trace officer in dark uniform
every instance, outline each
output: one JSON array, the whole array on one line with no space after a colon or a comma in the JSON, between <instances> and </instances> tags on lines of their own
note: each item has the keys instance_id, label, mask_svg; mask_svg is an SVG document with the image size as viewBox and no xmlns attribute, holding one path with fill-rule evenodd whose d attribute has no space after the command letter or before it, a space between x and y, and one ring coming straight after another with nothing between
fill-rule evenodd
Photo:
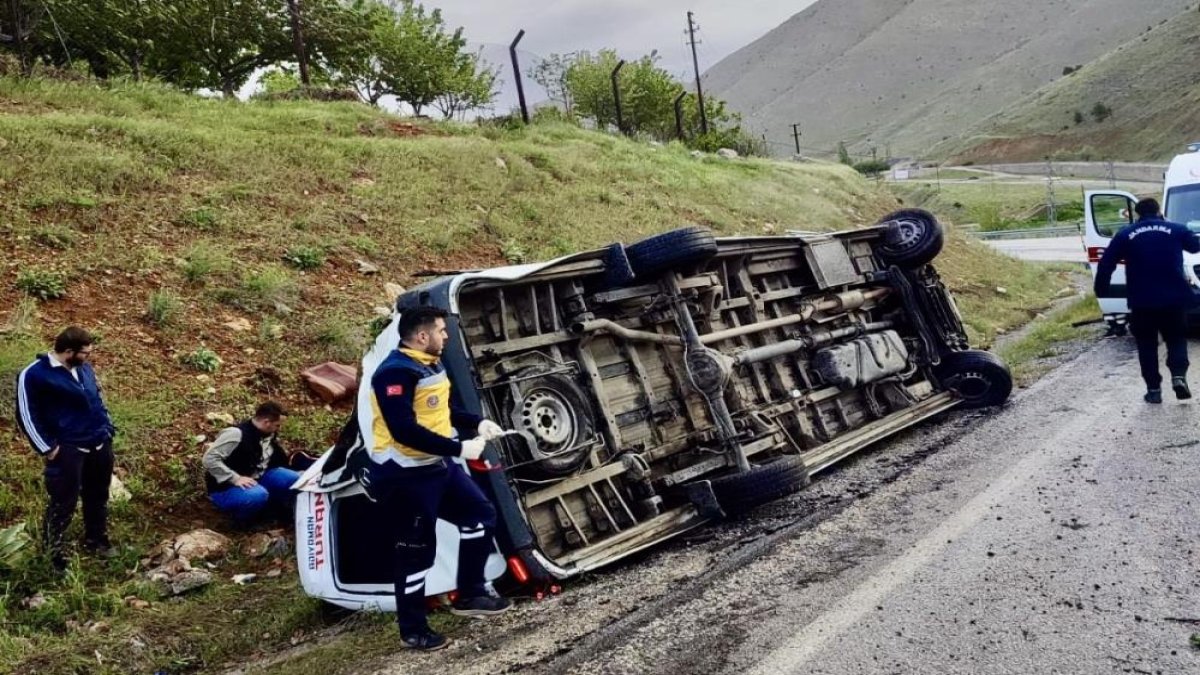
<instances>
[{"instance_id":1,"label":"officer in dark uniform","mask_svg":"<svg viewBox=\"0 0 1200 675\"><path fill-rule=\"evenodd\" d=\"M367 434L370 461L365 481L369 496L381 506L395 540L395 592L398 623L404 647L421 650L436 650L448 645L448 640L428 627L425 608L425 578L434 563L436 552L435 522L440 518L459 527L458 597L451 606L452 614L484 618L510 609L511 601L491 594L485 584L484 567L493 547L492 533L497 518L494 507L462 467L448 458L479 459L487 441L499 437L504 431L495 423L459 409L451 403L451 384L439 358L448 337L443 309L421 307L404 311L398 323L401 346L381 363L370 380L373 420Z\"/></svg>"},{"instance_id":2,"label":"officer in dark uniform","mask_svg":"<svg viewBox=\"0 0 1200 675\"><path fill-rule=\"evenodd\" d=\"M1113 238L1098 266L1095 287L1096 297L1110 297L1111 276L1117 264L1124 262L1126 267L1127 299L1131 314L1130 322L1137 346L1142 375L1148 389L1143 400L1155 404L1162 403L1161 381L1158 362L1158 337L1160 333L1167 347L1167 364L1177 399L1189 399L1191 395L1186 378L1189 362L1187 351L1186 314L1195 302L1195 296L1183 267L1182 252L1200 253L1200 239L1184 225L1163 220L1158 201L1144 198L1135 205L1138 221L1121 229Z\"/></svg>"}]
</instances>

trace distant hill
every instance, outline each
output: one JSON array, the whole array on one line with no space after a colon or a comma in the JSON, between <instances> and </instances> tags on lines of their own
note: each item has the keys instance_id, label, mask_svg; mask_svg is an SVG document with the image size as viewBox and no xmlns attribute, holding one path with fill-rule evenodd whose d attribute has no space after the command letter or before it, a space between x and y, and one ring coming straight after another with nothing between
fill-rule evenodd
<instances>
[{"instance_id":1,"label":"distant hill","mask_svg":"<svg viewBox=\"0 0 1200 675\"><path fill-rule=\"evenodd\" d=\"M1089 63L1195 4L1195 0L1011 0L998 3L971 0L821 0L716 65L703 76L708 90L742 113L749 130L766 134L779 154L789 152L792 123L801 124L803 144L811 154L831 153L840 139L846 141L852 152L867 153L870 146L899 155L925 156L932 145L957 136L977 122L1063 76L1064 68Z\"/></svg>"},{"instance_id":2,"label":"distant hill","mask_svg":"<svg viewBox=\"0 0 1200 675\"><path fill-rule=\"evenodd\" d=\"M1044 87L969 129L964 136L938 149L958 161L1036 161L1048 156L1065 159L1165 160L1182 151L1187 142L1200 140L1200 54L1200 11L1190 10L1117 48L1070 75Z\"/></svg>"}]
</instances>

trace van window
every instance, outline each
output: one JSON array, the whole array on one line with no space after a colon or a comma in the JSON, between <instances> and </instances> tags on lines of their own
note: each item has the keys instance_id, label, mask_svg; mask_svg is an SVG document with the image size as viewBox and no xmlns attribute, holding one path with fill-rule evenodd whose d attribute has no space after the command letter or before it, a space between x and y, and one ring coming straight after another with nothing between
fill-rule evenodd
<instances>
[{"instance_id":1,"label":"van window","mask_svg":"<svg viewBox=\"0 0 1200 675\"><path fill-rule=\"evenodd\" d=\"M1175 187L1167 191L1166 220L1183 224L1194 230L1200 226L1200 184L1195 184Z\"/></svg>"},{"instance_id":2,"label":"van window","mask_svg":"<svg viewBox=\"0 0 1200 675\"><path fill-rule=\"evenodd\" d=\"M1103 237L1112 238L1119 230L1132 222L1131 215L1132 208L1127 198L1119 195L1099 194L1092 196L1091 200L1093 220L1097 231Z\"/></svg>"}]
</instances>

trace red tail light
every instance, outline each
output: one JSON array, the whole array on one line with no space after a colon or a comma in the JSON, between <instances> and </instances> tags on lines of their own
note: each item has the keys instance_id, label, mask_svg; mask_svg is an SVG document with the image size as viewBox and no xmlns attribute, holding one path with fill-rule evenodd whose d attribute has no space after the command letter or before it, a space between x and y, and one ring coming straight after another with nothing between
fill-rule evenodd
<instances>
[{"instance_id":1,"label":"red tail light","mask_svg":"<svg viewBox=\"0 0 1200 675\"><path fill-rule=\"evenodd\" d=\"M519 557L514 556L507 559L509 569L513 576L519 583L524 584L528 583L530 579L529 573L523 562Z\"/></svg>"},{"instance_id":2,"label":"red tail light","mask_svg":"<svg viewBox=\"0 0 1200 675\"><path fill-rule=\"evenodd\" d=\"M1105 247L1087 247L1087 255L1089 263L1098 263L1100 260L1105 250Z\"/></svg>"}]
</instances>

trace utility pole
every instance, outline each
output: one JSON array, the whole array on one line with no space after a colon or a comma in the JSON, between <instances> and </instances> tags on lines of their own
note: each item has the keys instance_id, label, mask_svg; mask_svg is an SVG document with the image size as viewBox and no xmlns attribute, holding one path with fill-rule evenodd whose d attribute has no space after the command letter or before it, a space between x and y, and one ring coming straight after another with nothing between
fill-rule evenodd
<instances>
[{"instance_id":1,"label":"utility pole","mask_svg":"<svg viewBox=\"0 0 1200 675\"><path fill-rule=\"evenodd\" d=\"M687 11L689 42L691 49L695 75L697 95L702 134L708 134L708 125L701 84L696 47L695 30L698 26L694 23L693 12Z\"/></svg>"},{"instance_id":2,"label":"utility pole","mask_svg":"<svg viewBox=\"0 0 1200 675\"><path fill-rule=\"evenodd\" d=\"M1046 170L1047 190L1046 194L1047 214L1047 227L1053 227L1057 223L1055 202L1056 198L1054 184L1054 178L1052 161L1047 159L1046 166Z\"/></svg>"},{"instance_id":3,"label":"utility pole","mask_svg":"<svg viewBox=\"0 0 1200 675\"><path fill-rule=\"evenodd\" d=\"M801 134L798 123L792 123L792 127L795 144L795 150L797 155L801 155L800 138Z\"/></svg>"},{"instance_id":4,"label":"utility pole","mask_svg":"<svg viewBox=\"0 0 1200 675\"><path fill-rule=\"evenodd\" d=\"M307 88L311 84L305 43L303 35L300 0L287 0L291 22L293 45L298 64L300 81L303 86Z\"/></svg>"}]
</instances>

